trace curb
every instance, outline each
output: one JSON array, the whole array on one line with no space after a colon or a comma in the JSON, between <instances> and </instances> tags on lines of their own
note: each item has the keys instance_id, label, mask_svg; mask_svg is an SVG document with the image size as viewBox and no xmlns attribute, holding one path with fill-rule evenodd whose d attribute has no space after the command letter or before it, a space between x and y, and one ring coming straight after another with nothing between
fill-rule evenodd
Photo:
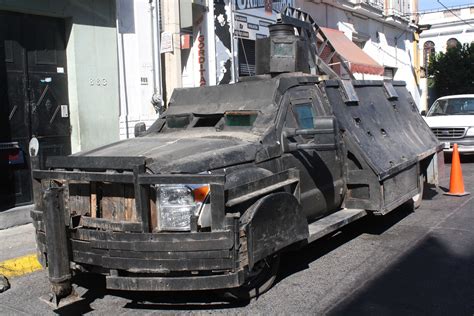
<instances>
[{"instance_id":1,"label":"curb","mask_svg":"<svg viewBox=\"0 0 474 316\"><path fill-rule=\"evenodd\" d=\"M30 254L24 256L7 260L0 262L0 276L5 276L3 277L10 278L15 277L27 274L43 269L43 268L37 259L36 254Z\"/></svg>"},{"instance_id":2,"label":"curb","mask_svg":"<svg viewBox=\"0 0 474 316\"><path fill-rule=\"evenodd\" d=\"M21 206L12 208L5 211L0 211L0 230L5 229L16 226L24 225L32 222L30 215L30 211L34 209L34 205L32 203L31 205Z\"/></svg>"}]
</instances>

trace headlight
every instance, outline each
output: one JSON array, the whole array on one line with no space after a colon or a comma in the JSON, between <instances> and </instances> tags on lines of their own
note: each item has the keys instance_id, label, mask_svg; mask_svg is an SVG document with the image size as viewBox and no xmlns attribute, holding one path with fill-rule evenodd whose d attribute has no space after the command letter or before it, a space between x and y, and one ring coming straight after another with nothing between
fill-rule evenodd
<instances>
[{"instance_id":1,"label":"headlight","mask_svg":"<svg viewBox=\"0 0 474 316\"><path fill-rule=\"evenodd\" d=\"M200 184L202 185L156 185L157 194L158 216L158 226L160 231L190 231L190 219L192 215L199 216L199 212L209 193L209 185Z\"/></svg>"},{"instance_id":2,"label":"headlight","mask_svg":"<svg viewBox=\"0 0 474 316\"><path fill-rule=\"evenodd\" d=\"M468 128L467 133L466 131L466 136L474 136L474 127L469 127L471 128Z\"/></svg>"}]
</instances>

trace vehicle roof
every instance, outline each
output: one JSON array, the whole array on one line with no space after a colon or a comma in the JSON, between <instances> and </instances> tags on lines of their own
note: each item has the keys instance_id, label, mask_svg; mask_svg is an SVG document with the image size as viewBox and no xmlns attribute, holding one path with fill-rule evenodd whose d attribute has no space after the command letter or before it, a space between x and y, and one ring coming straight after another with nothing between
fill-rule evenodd
<instances>
[{"instance_id":1,"label":"vehicle roof","mask_svg":"<svg viewBox=\"0 0 474 316\"><path fill-rule=\"evenodd\" d=\"M460 94L458 95L454 95L444 96L437 99L437 100L441 100L457 98L474 98L474 94Z\"/></svg>"}]
</instances>

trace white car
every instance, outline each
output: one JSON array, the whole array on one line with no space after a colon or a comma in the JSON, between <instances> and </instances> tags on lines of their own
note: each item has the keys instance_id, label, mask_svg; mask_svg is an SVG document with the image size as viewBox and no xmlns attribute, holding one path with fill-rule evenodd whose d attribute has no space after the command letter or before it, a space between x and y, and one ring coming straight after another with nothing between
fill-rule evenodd
<instances>
[{"instance_id":1,"label":"white car","mask_svg":"<svg viewBox=\"0 0 474 316\"><path fill-rule=\"evenodd\" d=\"M442 97L436 100L426 114L425 120L435 135L444 145L444 152L452 152L454 143L458 143L458 148L460 153L467 153L474 154L474 94L467 94L465 95L454 95Z\"/></svg>"}]
</instances>

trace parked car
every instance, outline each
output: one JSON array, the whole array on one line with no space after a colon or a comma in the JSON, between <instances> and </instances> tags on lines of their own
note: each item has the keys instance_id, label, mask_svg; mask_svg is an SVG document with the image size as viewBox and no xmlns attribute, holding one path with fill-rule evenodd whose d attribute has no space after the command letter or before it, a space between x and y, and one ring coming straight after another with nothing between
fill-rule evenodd
<instances>
[{"instance_id":1,"label":"parked car","mask_svg":"<svg viewBox=\"0 0 474 316\"><path fill-rule=\"evenodd\" d=\"M444 143L444 152L452 152L454 143L458 143L459 153L474 154L474 94L467 94L465 95L454 95L442 97L436 100L428 112L426 113L425 120L437 138Z\"/></svg>"}]
</instances>

